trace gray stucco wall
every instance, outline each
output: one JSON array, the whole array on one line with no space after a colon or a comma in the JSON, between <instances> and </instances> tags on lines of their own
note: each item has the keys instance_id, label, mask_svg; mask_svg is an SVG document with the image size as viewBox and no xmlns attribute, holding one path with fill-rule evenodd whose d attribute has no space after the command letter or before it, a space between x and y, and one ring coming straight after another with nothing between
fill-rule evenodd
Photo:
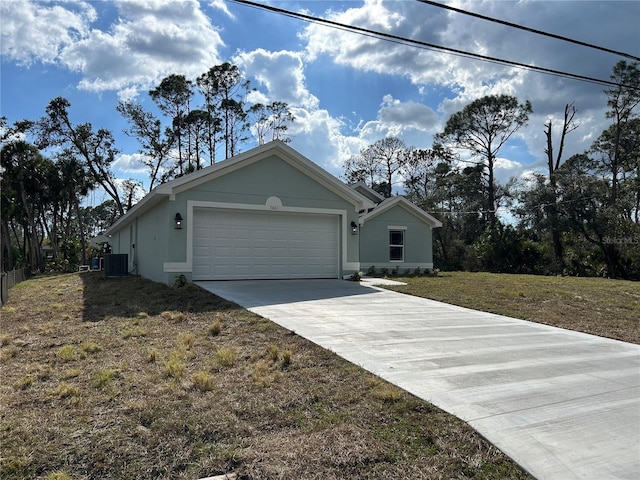
<instances>
[{"instance_id":1,"label":"gray stucco wall","mask_svg":"<svg viewBox=\"0 0 640 480\"><path fill-rule=\"evenodd\" d=\"M264 206L269 197L278 197L284 207L298 207L347 211L346 226L347 262L359 262L359 237L351 235L350 222L359 220L354 205L281 159L274 155L190 188L175 195L173 201L168 197L148 211L124 225L112 235L114 253L130 253L131 243L135 244L136 273L152 280L170 284L174 283L176 276L182 273L191 281L191 272L164 272L164 262L181 263L187 261L187 230L190 221L187 201L195 201L246 204ZM183 218L183 227L180 231L174 228L175 213L180 213ZM135 225L133 242L129 237L131 224ZM341 275L354 271L341 270Z\"/></svg>"},{"instance_id":2,"label":"gray stucco wall","mask_svg":"<svg viewBox=\"0 0 640 480\"><path fill-rule=\"evenodd\" d=\"M298 207L341 210L347 211L347 227L354 220L357 224L358 216L353 205L305 174L274 155L210 181L193 187L186 191L176 195L174 201L169 202L169 209L173 215L179 211L185 219L185 224L192 220L186 217L188 200L259 205L263 207L269 197L279 197L284 207ZM168 261L175 262L185 261L186 243L186 235L174 235L170 248ZM347 262L357 262L359 245L357 236L351 236L349 227L347 233Z\"/></svg>"},{"instance_id":3,"label":"gray stucco wall","mask_svg":"<svg viewBox=\"0 0 640 480\"><path fill-rule=\"evenodd\" d=\"M129 271L134 274L141 275L152 280L164 283L173 283L173 278L169 279L163 268L163 264L167 255L167 249L168 241L179 234L174 233L173 215L170 219L167 213L167 205L165 201L138 217L133 217L116 232L112 233L111 242L113 253L125 253L129 255Z\"/></svg>"},{"instance_id":4,"label":"gray stucco wall","mask_svg":"<svg viewBox=\"0 0 640 480\"><path fill-rule=\"evenodd\" d=\"M397 266L402 274L406 269L425 268L433 268L432 245L432 229L416 216L399 205L397 205L379 215L368 220L360 229L360 252L361 270L364 271L374 265L377 270L383 268L393 269ZM404 231L404 262L389 261L389 226L398 227L407 227Z\"/></svg>"},{"instance_id":5,"label":"gray stucco wall","mask_svg":"<svg viewBox=\"0 0 640 480\"><path fill-rule=\"evenodd\" d=\"M182 230L174 230L174 217L176 212L171 212L165 201L152 209L137 219L137 237L138 241L136 245L137 267L137 273L152 280L165 283L173 283L173 279L169 280L162 266L167 258L169 242L174 242L181 237Z\"/></svg>"}]
</instances>

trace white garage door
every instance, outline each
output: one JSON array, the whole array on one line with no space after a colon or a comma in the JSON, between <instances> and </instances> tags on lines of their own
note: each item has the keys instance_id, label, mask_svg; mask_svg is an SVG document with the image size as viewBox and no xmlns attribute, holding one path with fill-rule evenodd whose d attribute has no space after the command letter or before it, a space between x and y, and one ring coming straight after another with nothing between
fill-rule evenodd
<instances>
[{"instance_id":1,"label":"white garage door","mask_svg":"<svg viewBox=\"0 0 640 480\"><path fill-rule=\"evenodd\" d=\"M192 275L194 280L239 279L325 278L338 278L339 239L337 215L317 215L281 212L195 208L193 228L193 270Z\"/></svg>"}]
</instances>

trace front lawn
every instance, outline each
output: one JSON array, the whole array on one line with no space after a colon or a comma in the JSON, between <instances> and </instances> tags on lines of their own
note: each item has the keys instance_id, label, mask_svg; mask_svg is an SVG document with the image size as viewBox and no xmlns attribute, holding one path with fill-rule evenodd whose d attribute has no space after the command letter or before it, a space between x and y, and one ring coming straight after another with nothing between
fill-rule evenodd
<instances>
[{"instance_id":1,"label":"front lawn","mask_svg":"<svg viewBox=\"0 0 640 480\"><path fill-rule=\"evenodd\" d=\"M633 343L640 344L640 283L636 282L598 278L542 276L459 272L441 272L437 276L427 277L399 278L408 285L388 288L396 291L466 307L546 324Z\"/></svg>"},{"instance_id":2,"label":"front lawn","mask_svg":"<svg viewBox=\"0 0 640 480\"><path fill-rule=\"evenodd\" d=\"M530 477L465 423L416 398L269 321L191 285L176 289L135 277L104 280L99 272L38 277L22 283L10 290L10 302L0 310L0 479L195 479L234 471L240 479L457 479L525 479ZM443 279L415 279L436 282Z\"/></svg>"}]
</instances>

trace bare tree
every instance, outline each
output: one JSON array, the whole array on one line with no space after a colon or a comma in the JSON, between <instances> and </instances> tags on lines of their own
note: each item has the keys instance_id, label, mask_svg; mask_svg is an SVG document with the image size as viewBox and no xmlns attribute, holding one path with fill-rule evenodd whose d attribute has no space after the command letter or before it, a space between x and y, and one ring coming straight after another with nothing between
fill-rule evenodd
<instances>
[{"instance_id":1,"label":"bare tree","mask_svg":"<svg viewBox=\"0 0 640 480\"><path fill-rule=\"evenodd\" d=\"M553 138L553 127L551 118L546 122L544 131L547 145L545 151L547 157L550 193L552 197L552 204L548 206L548 213L551 227L552 239L554 247L555 265L556 273L561 273L564 269L564 259L562 242L558 214L558 197L557 178L555 173L562 163L565 140L568 134L578 128L578 124L573 120L577 111L573 103L565 105L563 121L561 130L558 150L554 157Z\"/></svg>"}]
</instances>

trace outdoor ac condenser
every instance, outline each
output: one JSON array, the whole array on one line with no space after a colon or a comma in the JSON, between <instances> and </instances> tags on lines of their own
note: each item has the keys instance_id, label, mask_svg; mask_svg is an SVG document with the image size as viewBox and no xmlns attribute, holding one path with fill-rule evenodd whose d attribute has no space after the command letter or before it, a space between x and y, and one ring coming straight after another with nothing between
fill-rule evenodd
<instances>
[{"instance_id":1,"label":"outdoor ac condenser","mask_svg":"<svg viewBox=\"0 0 640 480\"><path fill-rule=\"evenodd\" d=\"M105 278L126 276L128 273L128 254L104 254L104 266Z\"/></svg>"}]
</instances>

